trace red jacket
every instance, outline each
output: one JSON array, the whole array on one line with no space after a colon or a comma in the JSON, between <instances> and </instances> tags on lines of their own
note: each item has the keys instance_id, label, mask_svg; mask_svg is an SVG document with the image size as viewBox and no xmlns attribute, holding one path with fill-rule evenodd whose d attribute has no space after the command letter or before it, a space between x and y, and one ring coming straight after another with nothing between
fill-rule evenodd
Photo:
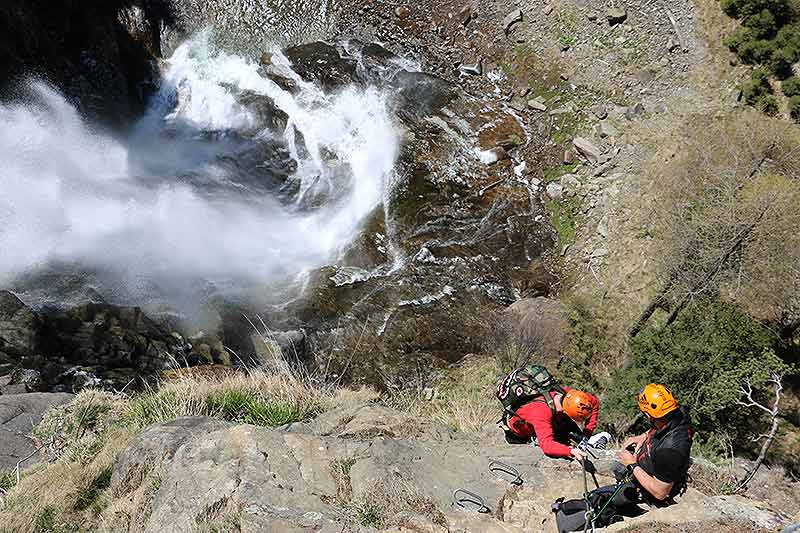
<instances>
[{"instance_id":1,"label":"red jacket","mask_svg":"<svg viewBox=\"0 0 800 533\"><path fill-rule=\"evenodd\" d=\"M560 406L556 408L557 412L553 414L549 406L541 400L537 400L528 403L517 409L516 414L508 420L508 426L518 435L525 438L536 436L539 446L546 455L552 457L571 457L571 447L562 442L568 442L565 435L560 434L556 435L557 428L570 424L570 419L561 411ZM592 435L596 427L599 411L599 400L594 396L587 393L591 401L592 412L583 431L587 437ZM557 392L550 392L552 399L556 396ZM571 388L563 387L566 392Z\"/></svg>"}]
</instances>

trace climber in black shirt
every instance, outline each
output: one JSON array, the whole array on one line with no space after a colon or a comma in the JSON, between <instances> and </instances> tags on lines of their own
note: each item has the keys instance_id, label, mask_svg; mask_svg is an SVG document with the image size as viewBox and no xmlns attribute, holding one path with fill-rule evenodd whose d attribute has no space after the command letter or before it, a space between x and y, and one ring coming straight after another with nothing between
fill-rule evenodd
<instances>
[{"instance_id":1,"label":"climber in black shirt","mask_svg":"<svg viewBox=\"0 0 800 533\"><path fill-rule=\"evenodd\" d=\"M635 494L630 490L620 493L628 501L615 503L634 503L637 495L646 502L656 504L671 503L673 497L680 494L685 488L690 459L693 432L686 409L679 406L671 392L667 387L657 384L648 384L639 394L638 401L640 410L647 415L653 427L647 432L635 437L630 437L623 443L622 450L618 455L619 464L615 473L622 476L626 470L632 475L633 480L631 485L635 490Z\"/></svg>"}]
</instances>

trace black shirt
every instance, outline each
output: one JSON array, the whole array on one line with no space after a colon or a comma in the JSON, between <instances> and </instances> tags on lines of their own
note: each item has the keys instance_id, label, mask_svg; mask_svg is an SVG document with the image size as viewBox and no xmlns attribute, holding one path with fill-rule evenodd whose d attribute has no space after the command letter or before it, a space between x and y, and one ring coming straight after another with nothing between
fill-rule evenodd
<instances>
[{"instance_id":1,"label":"black shirt","mask_svg":"<svg viewBox=\"0 0 800 533\"><path fill-rule=\"evenodd\" d=\"M652 458L654 469L653 476L665 483L675 483L681 480L685 474L684 459L685 455L680 451L673 449L657 449L652 454Z\"/></svg>"}]
</instances>

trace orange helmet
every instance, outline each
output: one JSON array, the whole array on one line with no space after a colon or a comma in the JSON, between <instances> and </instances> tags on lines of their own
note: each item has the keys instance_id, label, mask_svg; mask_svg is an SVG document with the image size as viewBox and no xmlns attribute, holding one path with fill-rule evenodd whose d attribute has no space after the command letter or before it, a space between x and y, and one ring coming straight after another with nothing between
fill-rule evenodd
<instances>
[{"instance_id":1,"label":"orange helmet","mask_svg":"<svg viewBox=\"0 0 800 533\"><path fill-rule=\"evenodd\" d=\"M678 408L678 403L669 389L665 385L651 383L641 390L638 397L638 403L641 411L653 418L661 418Z\"/></svg>"},{"instance_id":2,"label":"orange helmet","mask_svg":"<svg viewBox=\"0 0 800 533\"><path fill-rule=\"evenodd\" d=\"M574 420L580 422L584 422L591 416L592 410L592 402L590 397L586 392L574 389L570 389L562 399L562 408L564 413Z\"/></svg>"}]
</instances>

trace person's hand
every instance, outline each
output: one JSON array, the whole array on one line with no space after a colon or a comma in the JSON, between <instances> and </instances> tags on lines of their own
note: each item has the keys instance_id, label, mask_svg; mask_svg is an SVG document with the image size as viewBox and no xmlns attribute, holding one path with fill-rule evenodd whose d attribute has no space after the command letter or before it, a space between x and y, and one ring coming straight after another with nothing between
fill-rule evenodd
<instances>
[{"instance_id":1,"label":"person's hand","mask_svg":"<svg viewBox=\"0 0 800 533\"><path fill-rule=\"evenodd\" d=\"M644 439L644 435L637 436L631 436L624 440L621 446L622 449L625 450L633 444L635 450L638 450L639 446L640 446Z\"/></svg>"},{"instance_id":2,"label":"person's hand","mask_svg":"<svg viewBox=\"0 0 800 533\"><path fill-rule=\"evenodd\" d=\"M586 453L576 448L572 448L571 451L571 456L580 462L582 462L588 458L586 457L588 457Z\"/></svg>"},{"instance_id":3,"label":"person's hand","mask_svg":"<svg viewBox=\"0 0 800 533\"><path fill-rule=\"evenodd\" d=\"M635 455L624 449L617 453L618 460L626 467L633 464L637 464L637 459Z\"/></svg>"},{"instance_id":4,"label":"person's hand","mask_svg":"<svg viewBox=\"0 0 800 533\"><path fill-rule=\"evenodd\" d=\"M634 437L628 437L628 438L624 440L621 446L622 449L625 450L632 445L636 445L636 438Z\"/></svg>"}]
</instances>

